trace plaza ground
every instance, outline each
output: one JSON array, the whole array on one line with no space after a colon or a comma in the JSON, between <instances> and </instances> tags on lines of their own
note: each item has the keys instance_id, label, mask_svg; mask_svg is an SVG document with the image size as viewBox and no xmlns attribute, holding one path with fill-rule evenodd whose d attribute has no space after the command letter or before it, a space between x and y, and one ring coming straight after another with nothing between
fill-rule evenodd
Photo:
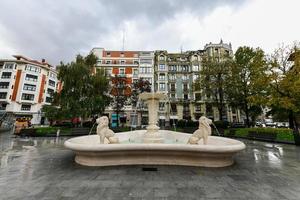
<instances>
[{"instance_id":1,"label":"plaza ground","mask_svg":"<svg viewBox=\"0 0 300 200\"><path fill-rule=\"evenodd\" d=\"M96 199L300 199L300 148L294 145L270 143L243 140L248 148L235 156L235 165L224 168L214 168L171 166L128 166L106 167L89 167L81 166L75 163L73 152L64 148L63 143L67 138L15 138L9 133L0 133L0 196L0 200L15 199Z\"/></svg>"}]
</instances>

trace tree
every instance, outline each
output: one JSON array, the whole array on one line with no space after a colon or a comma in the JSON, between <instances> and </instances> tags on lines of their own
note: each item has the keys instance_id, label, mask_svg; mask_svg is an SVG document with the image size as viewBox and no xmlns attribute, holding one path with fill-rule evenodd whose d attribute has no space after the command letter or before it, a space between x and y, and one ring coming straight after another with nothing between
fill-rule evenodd
<instances>
[{"instance_id":1,"label":"tree","mask_svg":"<svg viewBox=\"0 0 300 200\"><path fill-rule=\"evenodd\" d=\"M232 61L228 59L227 58L220 61L215 60L217 59L211 58L207 58L202 60L202 70L200 71L200 75L198 81L196 81L195 85L195 89L198 90L202 91L202 94L206 96L208 100L209 99L212 100L212 105L217 107L219 113L220 119L221 120L223 120L223 112L225 109L225 98L226 94L225 87L228 77L229 67L230 66Z\"/></svg>"},{"instance_id":2,"label":"tree","mask_svg":"<svg viewBox=\"0 0 300 200\"><path fill-rule=\"evenodd\" d=\"M269 65L270 67L268 75L269 81L269 88L268 86L270 97L268 100L267 105L272 109L271 112L272 114L276 115L280 114L288 117L289 123L290 128L298 132L298 128L297 117L300 113L300 62L300 52L296 44L292 46L288 46L282 45L277 49L274 52L269 58Z\"/></svg>"},{"instance_id":3,"label":"tree","mask_svg":"<svg viewBox=\"0 0 300 200\"><path fill-rule=\"evenodd\" d=\"M135 107L137 106L138 98L139 94L146 92L151 92L151 85L149 81L147 80L143 80L145 79L142 78L138 79L139 80L133 82L132 87L131 103L133 107Z\"/></svg>"},{"instance_id":4,"label":"tree","mask_svg":"<svg viewBox=\"0 0 300 200\"><path fill-rule=\"evenodd\" d=\"M97 59L93 54L89 54L88 56L84 57L80 55L76 57L75 61L66 64L62 63L60 64L59 69L58 79L62 81L63 87L60 93L55 93L54 98L53 105L58 106L58 111L60 115L66 118L82 117L85 118L97 114L101 114L109 103L109 98L107 94L108 86L108 79L104 76L104 72L100 69L98 73L93 73L94 69ZM53 108L45 107L46 116L53 116L52 113L56 110Z\"/></svg>"},{"instance_id":5,"label":"tree","mask_svg":"<svg viewBox=\"0 0 300 200\"><path fill-rule=\"evenodd\" d=\"M240 109L245 112L246 118L246 124L249 128L250 124L250 117L253 121L261 112L261 105L264 101L267 94L266 87L268 80L264 78L266 77L265 74L267 70L267 64L263 50L258 48L254 49L253 48L244 46L238 48L235 54L234 61L230 66L229 71L229 76L226 83L227 93L228 100L231 106L236 107Z\"/></svg>"},{"instance_id":6,"label":"tree","mask_svg":"<svg viewBox=\"0 0 300 200\"><path fill-rule=\"evenodd\" d=\"M114 111L116 112L117 116L117 128L119 125L119 114L123 111L124 107L126 104L129 96L131 96L132 92L131 88L130 87L127 83L128 79L125 77L118 75L114 75L116 76L112 78L112 88L110 92L110 93L113 97L113 101L111 103Z\"/></svg>"},{"instance_id":7,"label":"tree","mask_svg":"<svg viewBox=\"0 0 300 200\"><path fill-rule=\"evenodd\" d=\"M143 120L142 122L143 116L142 118L143 109L144 105L143 102L140 102L139 106L138 103L139 94L146 92L151 92L151 83L147 80L143 80L145 79L141 78L136 81L133 82L132 87L131 104L133 108L137 109L138 107L140 108L140 112L141 124L143 124Z\"/></svg>"}]
</instances>

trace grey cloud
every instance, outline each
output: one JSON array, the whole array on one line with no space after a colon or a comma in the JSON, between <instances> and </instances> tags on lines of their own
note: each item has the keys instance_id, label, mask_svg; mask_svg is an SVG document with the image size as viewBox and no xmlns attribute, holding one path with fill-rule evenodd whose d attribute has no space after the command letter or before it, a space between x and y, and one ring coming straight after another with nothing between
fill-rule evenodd
<instances>
[{"instance_id":1,"label":"grey cloud","mask_svg":"<svg viewBox=\"0 0 300 200\"><path fill-rule=\"evenodd\" d=\"M79 0L66 0L62 1L58 0L1 0L0 25L6 29L8 34L0 39L3 40L19 53L35 58L45 58L51 62L57 64L60 60L69 61L80 51L89 49L94 46L97 39L102 38L106 35L116 31L124 21L143 18L152 27L158 26L164 21L173 17L176 13L185 11L192 13L198 16L205 16L208 12L217 7L223 5L238 6L244 3L246 0L160 0L91 0L87 1Z\"/></svg>"}]
</instances>

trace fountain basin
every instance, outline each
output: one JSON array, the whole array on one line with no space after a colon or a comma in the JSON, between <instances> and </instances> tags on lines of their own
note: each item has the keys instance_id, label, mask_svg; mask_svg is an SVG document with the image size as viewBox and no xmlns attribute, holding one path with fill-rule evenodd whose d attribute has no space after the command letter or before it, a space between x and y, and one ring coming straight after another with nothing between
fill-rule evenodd
<instances>
[{"instance_id":1,"label":"fountain basin","mask_svg":"<svg viewBox=\"0 0 300 200\"><path fill-rule=\"evenodd\" d=\"M165 143L142 143L143 137L147 130L140 130L138 131L134 131L118 133L114 134L119 138L120 144L99 144L99 135L91 135L72 138L65 142L65 147L74 151L75 153L75 161L79 164L89 166L103 166L126 165L179 165L192 166L215 167L223 167L232 165L234 161L233 156L238 152L245 149L245 144L237 140L222 137L208 136L208 145L203 145L201 139L198 145L186 144L191 134L162 130L159 131L163 138Z\"/></svg>"}]
</instances>

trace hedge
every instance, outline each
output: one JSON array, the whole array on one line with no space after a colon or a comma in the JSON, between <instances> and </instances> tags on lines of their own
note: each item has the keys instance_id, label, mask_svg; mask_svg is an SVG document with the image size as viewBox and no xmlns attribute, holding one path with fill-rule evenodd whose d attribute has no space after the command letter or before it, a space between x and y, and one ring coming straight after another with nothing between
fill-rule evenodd
<instances>
[{"instance_id":1,"label":"hedge","mask_svg":"<svg viewBox=\"0 0 300 200\"><path fill-rule=\"evenodd\" d=\"M276 134L276 140L279 141L294 141L294 138L293 133L291 129L283 128L238 128L234 129L230 129L232 130L231 132L228 130L225 131L225 136L229 136L233 135L231 133L234 131L234 136L239 137L248 137L250 131L251 132L255 132L258 134L262 133L263 134Z\"/></svg>"}]
</instances>

